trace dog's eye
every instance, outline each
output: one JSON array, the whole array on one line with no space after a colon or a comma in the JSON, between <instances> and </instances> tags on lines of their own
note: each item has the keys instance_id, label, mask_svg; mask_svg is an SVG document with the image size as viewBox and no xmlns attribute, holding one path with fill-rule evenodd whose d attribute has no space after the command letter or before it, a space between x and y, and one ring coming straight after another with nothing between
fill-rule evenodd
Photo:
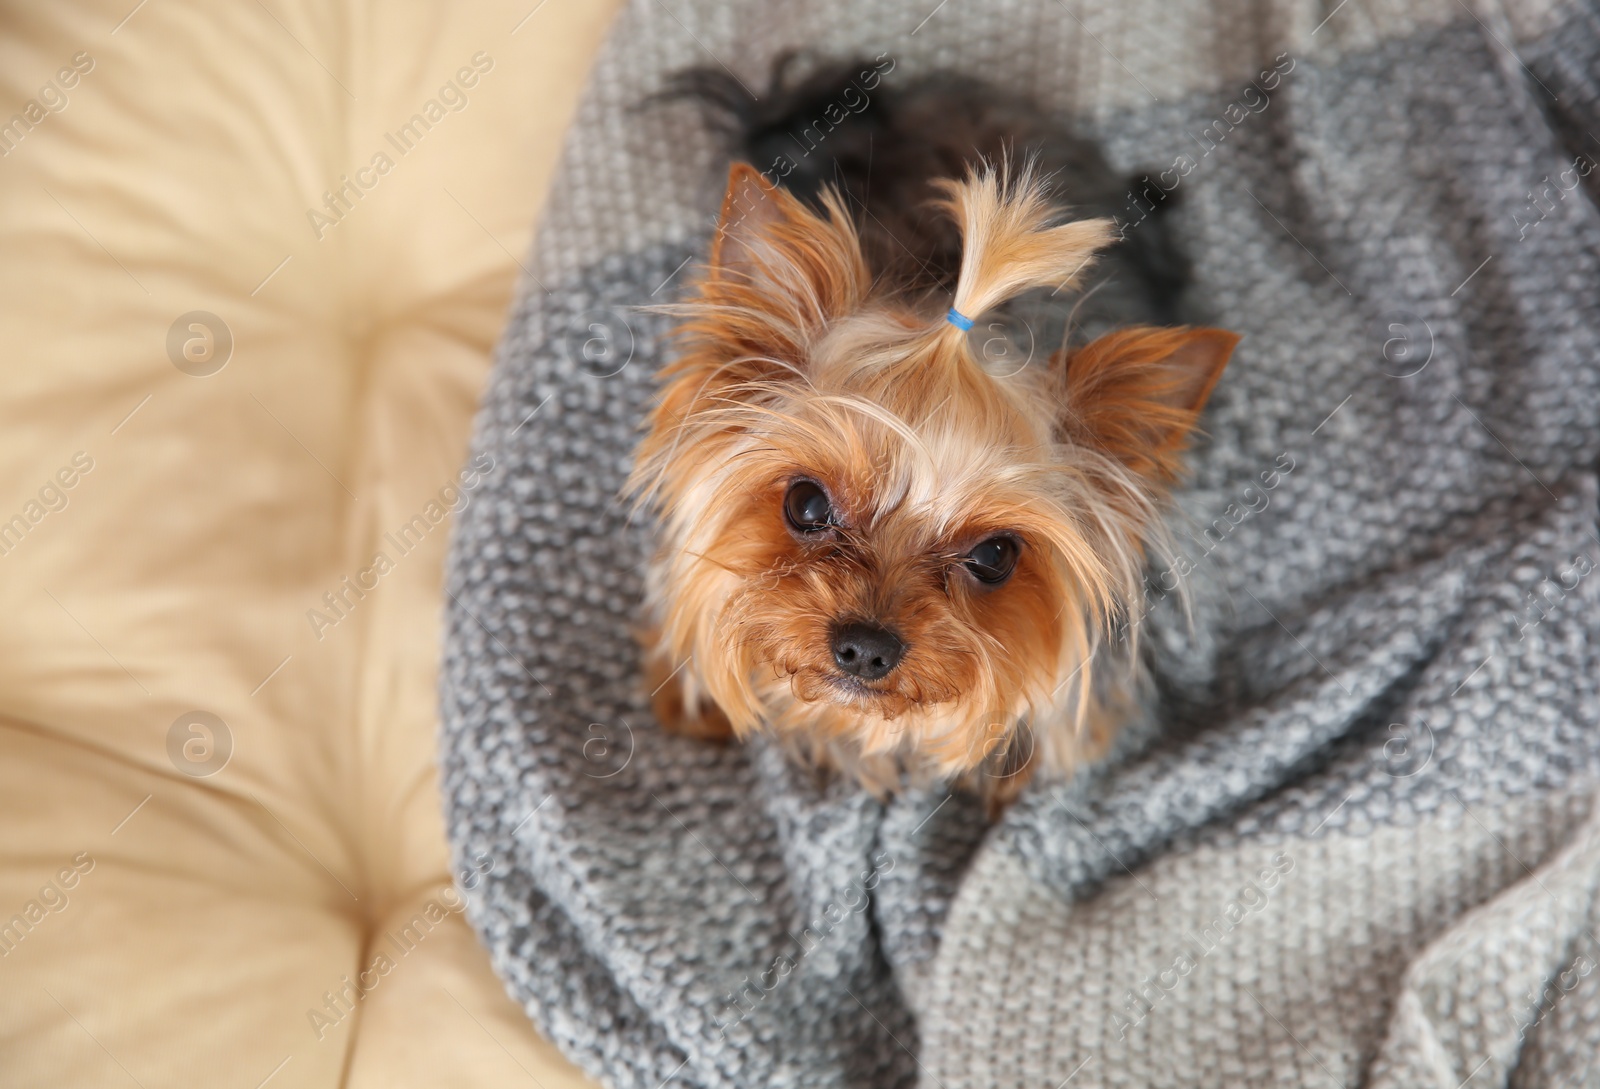
<instances>
[{"instance_id":1,"label":"dog's eye","mask_svg":"<svg viewBox=\"0 0 1600 1089\"><path fill-rule=\"evenodd\" d=\"M1000 535L985 540L973 548L965 558L967 569L981 582L991 585L997 585L1007 580L1013 572L1020 552L1019 541L1008 535Z\"/></svg>"},{"instance_id":2,"label":"dog's eye","mask_svg":"<svg viewBox=\"0 0 1600 1089\"><path fill-rule=\"evenodd\" d=\"M784 500L784 511L787 521L794 530L803 534L817 533L834 525L834 513L830 500L819 484L809 480L800 480L791 485Z\"/></svg>"}]
</instances>

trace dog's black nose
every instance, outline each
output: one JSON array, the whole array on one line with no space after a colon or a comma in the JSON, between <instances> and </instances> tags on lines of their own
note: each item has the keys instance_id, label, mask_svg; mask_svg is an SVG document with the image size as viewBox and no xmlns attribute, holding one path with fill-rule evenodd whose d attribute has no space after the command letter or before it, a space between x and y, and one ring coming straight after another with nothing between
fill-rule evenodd
<instances>
[{"instance_id":1,"label":"dog's black nose","mask_svg":"<svg viewBox=\"0 0 1600 1089\"><path fill-rule=\"evenodd\" d=\"M870 624L857 622L842 625L835 630L831 643L834 660L841 671L865 680L879 680L894 670L904 655L905 645L892 631Z\"/></svg>"}]
</instances>

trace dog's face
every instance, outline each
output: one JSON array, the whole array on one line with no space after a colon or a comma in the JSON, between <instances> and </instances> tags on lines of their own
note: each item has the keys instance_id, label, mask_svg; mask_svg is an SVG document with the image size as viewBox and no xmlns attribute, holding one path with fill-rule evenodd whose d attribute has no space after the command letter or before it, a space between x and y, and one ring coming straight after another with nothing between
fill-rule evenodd
<instances>
[{"instance_id":1,"label":"dog's face","mask_svg":"<svg viewBox=\"0 0 1600 1089\"><path fill-rule=\"evenodd\" d=\"M819 217L745 168L735 167L710 271L685 311L685 352L673 366L639 458L635 483L654 496L663 516L662 548L651 574L657 652L680 670L687 713L711 701L740 733L765 726L816 744L904 757L945 776L968 771L1008 744L1020 722L1085 706L1091 657L1106 632L1138 600L1146 542L1159 527L1156 508L1176 474L1183 440L1236 338L1214 330L1131 330L1111 335L1064 359L1001 378L985 371L960 330L900 299L877 297L844 209ZM1103 220L1049 227L1041 194L988 177L952 189L950 205L970 245L956 309L979 314L1020 289L1070 279L1109 236Z\"/></svg>"}]
</instances>

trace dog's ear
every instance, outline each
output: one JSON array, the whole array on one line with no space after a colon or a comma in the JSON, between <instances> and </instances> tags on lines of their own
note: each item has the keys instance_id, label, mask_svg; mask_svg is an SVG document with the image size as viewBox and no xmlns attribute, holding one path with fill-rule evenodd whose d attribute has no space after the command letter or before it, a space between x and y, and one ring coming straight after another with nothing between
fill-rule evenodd
<instances>
[{"instance_id":1,"label":"dog's ear","mask_svg":"<svg viewBox=\"0 0 1600 1089\"><path fill-rule=\"evenodd\" d=\"M1062 429L1067 440L1095 446L1151 483L1173 485L1181 475L1183 451L1206 402L1241 337L1219 328L1130 327L1109 333L1066 355L1062 392Z\"/></svg>"},{"instance_id":2,"label":"dog's ear","mask_svg":"<svg viewBox=\"0 0 1600 1089\"><path fill-rule=\"evenodd\" d=\"M740 433L748 423L731 410L740 403L755 402L804 375L813 346L834 320L858 309L872 285L851 220L832 189L823 191L821 215L769 181L748 163L735 163L731 169L707 269L685 301L664 309L678 317L679 354L662 370L663 388L649 418L649 431L637 453L631 487L642 496L688 482L684 464L703 457L721 440Z\"/></svg>"},{"instance_id":3,"label":"dog's ear","mask_svg":"<svg viewBox=\"0 0 1600 1089\"><path fill-rule=\"evenodd\" d=\"M752 342L751 350L797 355L826 328L829 321L858 307L869 289L870 279L852 220L834 190L824 190L822 214L813 211L790 193L773 184L751 165L740 161L731 167L706 277L700 288L705 321L698 330Z\"/></svg>"},{"instance_id":4,"label":"dog's ear","mask_svg":"<svg viewBox=\"0 0 1600 1089\"><path fill-rule=\"evenodd\" d=\"M735 162L731 166L711 250L709 263L712 274L718 276L747 277L758 270L759 264L756 254L761 239L791 214L780 190L748 162Z\"/></svg>"}]
</instances>

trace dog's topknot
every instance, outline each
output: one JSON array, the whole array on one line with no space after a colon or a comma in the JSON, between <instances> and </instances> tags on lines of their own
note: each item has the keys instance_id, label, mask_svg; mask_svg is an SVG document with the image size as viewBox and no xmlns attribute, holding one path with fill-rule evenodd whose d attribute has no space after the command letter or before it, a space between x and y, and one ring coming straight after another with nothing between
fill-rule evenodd
<instances>
[{"instance_id":1,"label":"dog's topknot","mask_svg":"<svg viewBox=\"0 0 1600 1089\"><path fill-rule=\"evenodd\" d=\"M1096 251L1114 240L1112 221L1102 218L1056 223L1059 214L1031 163L1016 171L1004 159L999 165L987 164L970 171L964 179L937 179L936 186L944 196L937 203L956 221L963 245L952 307L971 320L1031 288L1049 286L1061 290L1077 285L1095 259Z\"/></svg>"}]
</instances>

